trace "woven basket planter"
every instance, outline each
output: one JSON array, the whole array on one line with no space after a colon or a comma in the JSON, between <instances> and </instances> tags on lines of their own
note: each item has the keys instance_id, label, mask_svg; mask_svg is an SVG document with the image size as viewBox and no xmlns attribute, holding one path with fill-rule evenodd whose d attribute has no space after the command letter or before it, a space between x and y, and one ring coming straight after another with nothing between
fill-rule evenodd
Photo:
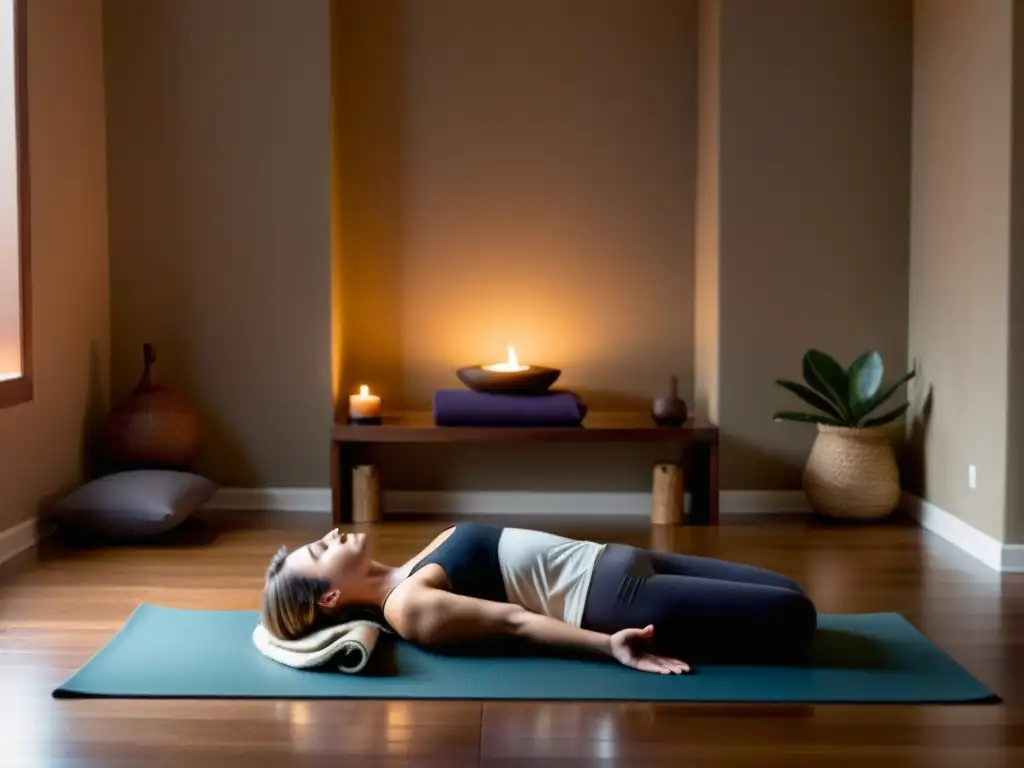
<instances>
[{"instance_id":1,"label":"woven basket planter","mask_svg":"<svg viewBox=\"0 0 1024 768\"><path fill-rule=\"evenodd\" d=\"M830 517L852 519L877 519L888 515L897 507L901 494L898 468L892 445L883 430L875 428L855 428L818 425L818 432L803 474L803 490L813 510Z\"/></svg>"}]
</instances>

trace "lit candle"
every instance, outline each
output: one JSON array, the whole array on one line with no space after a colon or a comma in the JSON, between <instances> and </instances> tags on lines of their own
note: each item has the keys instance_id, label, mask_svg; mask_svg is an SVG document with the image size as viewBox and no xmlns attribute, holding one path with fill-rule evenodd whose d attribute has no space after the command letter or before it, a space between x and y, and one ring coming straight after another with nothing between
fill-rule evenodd
<instances>
[{"instance_id":1,"label":"lit candle","mask_svg":"<svg viewBox=\"0 0 1024 768\"><path fill-rule=\"evenodd\" d=\"M545 394L562 373L559 369L538 365L528 365L520 364L514 347L508 346L506 361L487 365L475 365L458 368L455 375L472 390L477 392L515 394Z\"/></svg>"},{"instance_id":2,"label":"lit candle","mask_svg":"<svg viewBox=\"0 0 1024 768\"><path fill-rule=\"evenodd\" d=\"M491 365L483 366L484 370L499 372L519 372L528 370L531 367L527 365L520 365L514 347L509 346L508 351L507 362L498 363Z\"/></svg>"},{"instance_id":3,"label":"lit candle","mask_svg":"<svg viewBox=\"0 0 1024 768\"><path fill-rule=\"evenodd\" d=\"M349 414L351 419L356 421L379 420L381 416L381 401L379 396L370 394L368 386L362 385L359 390L359 394L349 396Z\"/></svg>"}]
</instances>

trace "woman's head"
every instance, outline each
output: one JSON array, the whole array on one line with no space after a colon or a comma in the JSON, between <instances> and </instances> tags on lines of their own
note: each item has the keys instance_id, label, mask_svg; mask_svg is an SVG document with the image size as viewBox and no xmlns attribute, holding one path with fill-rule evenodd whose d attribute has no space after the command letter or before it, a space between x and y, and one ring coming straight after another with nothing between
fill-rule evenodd
<instances>
[{"instance_id":1,"label":"woman's head","mask_svg":"<svg viewBox=\"0 0 1024 768\"><path fill-rule=\"evenodd\" d=\"M364 533L342 533L335 529L323 537L290 552L283 547L274 555L267 572L262 602L261 619L265 628L279 638L288 640L303 636L317 629L339 609L360 602L372 563L370 545Z\"/></svg>"}]
</instances>

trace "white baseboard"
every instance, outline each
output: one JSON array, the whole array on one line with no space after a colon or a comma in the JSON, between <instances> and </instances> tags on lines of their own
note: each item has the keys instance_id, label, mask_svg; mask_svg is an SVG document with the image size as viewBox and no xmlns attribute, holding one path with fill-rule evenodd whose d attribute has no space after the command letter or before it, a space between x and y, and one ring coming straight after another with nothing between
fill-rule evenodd
<instances>
[{"instance_id":1,"label":"white baseboard","mask_svg":"<svg viewBox=\"0 0 1024 768\"><path fill-rule=\"evenodd\" d=\"M275 510L293 512L308 512L329 513L331 509L331 488L220 488L204 508L219 510Z\"/></svg>"},{"instance_id":2,"label":"white baseboard","mask_svg":"<svg viewBox=\"0 0 1024 768\"><path fill-rule=\"evenodd\" d=\"M901 505L906 512L919 522L921 527L934 533L994 570L1002 572L1024 572L1024 545L1006 544L975 528L961 519L931 503L911 494L904 494Z\"/></svg>"},{"instance_id":3,"label":"white baseboard","mask_svg":"<svg viewBox=\"0 0 1024 768\"><path fill-rule=\"evenodd\" d=\"M650 515L651 494L646 492L616 492L424 491L384 491L382 501L385 512L401 512L409 514L540 515L546 514L603 516L612 515ZM935 533L994 570L1005 572L1024 572L1024 545L1003 543L933 504L911 494L904 494L900 506L925 529ZM331 489L314 488L221 488L205 508L215 510L272 510L329 514L331 509ZM809 508L802 491L722 491L720 497L720 514L808 513ZM37 543L37 527L34 518L0 533L0 564ZM685 507L689 509L691 496L687 493Z\"/></svg>"},{"instance_id":4,"label":"white baseboard","mask_svg":"<svg viewBox=\"0 0 1024 768\"><path fill-rule=\"evenodd\" d=\"M649 492L566 492L480 491L384 491L381 498L384 512L497 515L515 514L604 515L650 515L651 496ZM331 492L329 488L225 488L218 491L206 509L265 510L329 513L331 508ZM756 514L773 513L808 512L808 506L801 491L722 491L720 498L721 514L738 513ZM685 507L689 509L691 497L687 493Z\"/></svg>"},{"instance_id":5,"label":"white baseboard","mask_svg":"<svg viewBox=\"0 0 1024 768\"><path fill-rule=\"evenodd\" d=\"M36 544L39 538L37 530L38 523L36 518L32 518L0 532L0 565L15 557Z\"/></svg>"},{"instance_id":6,"label":"white baseboard","mask_svg":"<svg viewBox=\"0 0 1024 768\"><path fill-rule=\"evenodd\" d=\"M1024 573L1024 545L1018 544L1003 544L1002 571L1012 573Z\"/></svg>"},{"instance_id":7,"label":"white baseboard","mask_svg":"<svg viewBox=\"0 0 1024 768\"><path fill-rule=\"evenodd\" d=\"M649 516L651 509L651 494L647 492L541 492L519 491L455 491L451 492L385 491L383 495L384 512L397 511L409 514L424 513L428 514L531 515ZM802 493L763 491L725 491L720 496L720 513L778 513L804 511L804 501ZM691 495L685 494L684 509L688 513L691 506Z\"/></svg>"},{"instance_id":8,"label":"white baseboard","mask_svg":"<svg viewBox=\"0 0 1024 768\"><path fill-rule=\"evenodd\" d=\"M457 491L451 492L385 491L383 495L384 511L404 513L502 515L650 515L651 494L644 492L577 492ZM1005 544L937 506L909 493L904 493L900 506L924 528L943 538L994 570L1002 572L1024 573L1024 544ZM332 491L328 488L222 488L205 507L216 510L273 510L330 514ZM722 491L720 496L721 514L807 513L809 509L802 491ZM38 520L33 518L0 532L0 565L39 543ZM685 507L689 509L691 497L687 494Z\"/></svg>"}]
</instances>

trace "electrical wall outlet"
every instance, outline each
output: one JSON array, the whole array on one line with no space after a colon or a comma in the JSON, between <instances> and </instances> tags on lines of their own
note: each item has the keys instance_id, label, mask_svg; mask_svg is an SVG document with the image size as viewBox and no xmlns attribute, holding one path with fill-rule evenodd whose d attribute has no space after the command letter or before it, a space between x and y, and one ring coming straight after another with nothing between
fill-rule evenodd
<instances>
[{"instance_id":1,"label":"electrical wall outlet","mask_svg":"<svg viewBox=\"0 0 1024 768\"><path fill-rule=\"evenodd\" d=\"M977 472L976 465L972 464L969 464L968 471L968 487L971 489L977 489Z\"/></svg>"}]
</instances>

